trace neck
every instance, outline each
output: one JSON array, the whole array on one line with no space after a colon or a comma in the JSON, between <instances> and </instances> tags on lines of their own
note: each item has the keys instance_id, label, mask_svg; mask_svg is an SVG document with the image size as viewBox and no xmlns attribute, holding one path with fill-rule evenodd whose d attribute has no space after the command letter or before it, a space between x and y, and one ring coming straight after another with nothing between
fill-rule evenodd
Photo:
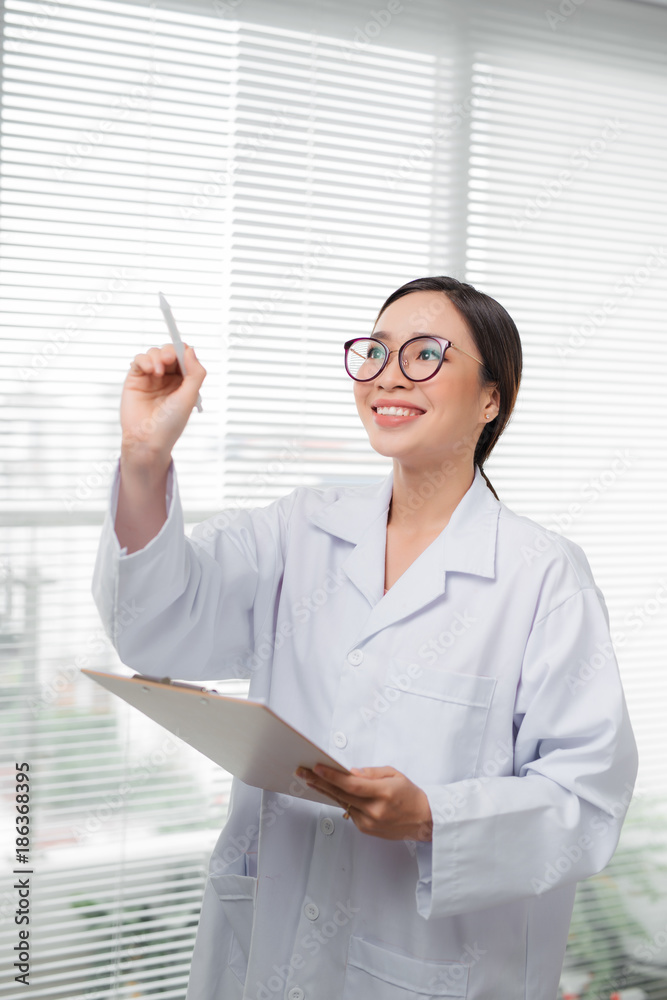
<instances>
[{"instance_id":1,"label":"neck","mask_svg":"<svg viewBox=\"0 0 667 1000\"><path fill-rule=\"evenodd\" d=\"M448 461L445 472L441 466L428 469L408 467L394 459L393 490L387 524L417 532L430 532L443 529L461 500L472 484L476 469L469 459L458 464Z\"/></svg>"}]
</instances>

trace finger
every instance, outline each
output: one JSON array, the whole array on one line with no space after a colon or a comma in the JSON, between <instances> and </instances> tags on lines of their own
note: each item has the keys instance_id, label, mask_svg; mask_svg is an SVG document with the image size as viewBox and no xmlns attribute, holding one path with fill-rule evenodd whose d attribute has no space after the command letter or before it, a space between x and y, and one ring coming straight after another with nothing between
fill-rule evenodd
<instances>
[{"instance_id":1,"label":"finger","mask_svg":"<svg viewBox=\"0 0 667 1000\"><path fill-rule=\"evenodd\" d=\"M297 776L302 777L308 782L320 788L335 789L338 794L343 793L347 794L352 793L349 784L343 780L349 777L333 768L326 768L316 765L317 770L312 770L300 767L297 771Z\"/></svg>"},{"instance_id":2,"label":"finger","mask_svg":"<svg viewBox=\"0 0 667 1000\"><path fill-rule=\"evenodd\" d=\"M342 808L347 810L350 806L361 811L367 803L368 799L360 798L349 791L345 791L321 779L315 778L315 781L307 780L307 783L310 787L332 799Z\"/></svg>"},{"instance_id":3,"label":"finger","mask_svg":"<svg viewBox=\"0 0 667 1000\"><path fill-rule=\"evenodd\" d=\"M351 773L356 776L373 779L393 777L399 773L396 769L390 766L384 766L380 767L367 767L359 769L355 768L350 768Z\"/></svg>"},{"instance_id":4,"label":"finger","mask_svg":"<svg viewBox=\"0 0 667 1000\"><path fill-rule=\"evenodd\" d=\"M155 367L155 358L151 356L150 352L136 355L130 364L130 374L137 376L151 376L156 374Z\"/></svg>"},{"instance_id":5,"label":"finger","mask_svg":"<svg viewBox=\"0 0 667 1000\"><path fill-rule=\"evenodd\" d=\"M180 373L180 369L173 344L167 344L160 347L151 347L147 353L153 365L153 371L157 376L161 376L167 373L171 374Z\"/></svg>"},{"instance_id":6,"label":"finger","mask_svg":"<svg viewBox=\"0 0 667 1000\"><path fill-rule=\"evenodd\" d=\"M369 770L376 771L386 771L390 773L369 778L358 776L354 774L347 775L332 768L317 764L313 770L315 775L326 781L331 785L337 787L346 795L354 795L360 798L373 798L379 793L376 782L378 777L389 777L394 773L392 768L375 768Z\"/></svg>"},{"instance_id":7,"label":"finger","mask_svg":"<svg viewBox=\"0 0 667 1000\"><path fill-rule=\"evenodd\" d=\"M298 779L305 781L308 786L327 795L336 801L340 802L342 794L341 790L334 785L319 777L310 769L304 767L300 767L296 770L295 774Z\"/></svg>"},{"instance_id":8,"label":"finger","mask_svg":"<svg viewBox=\"0 0 667 1000\"><path fill-rule=\"evenodd\" d=\"M198 389L206 376L207 372L203 365L200 362L193 348L187 344L184 344L185 365L186 369L185 374L187 378L192 378L197 384Z\"/></svg>"}]
</instances>

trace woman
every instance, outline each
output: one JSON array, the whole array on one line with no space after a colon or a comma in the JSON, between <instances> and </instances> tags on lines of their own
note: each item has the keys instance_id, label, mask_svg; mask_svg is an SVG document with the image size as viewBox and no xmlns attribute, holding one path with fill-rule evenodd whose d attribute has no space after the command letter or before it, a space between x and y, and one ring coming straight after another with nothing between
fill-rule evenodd
<instances>
[{"instance_id":1,"label":"woman","mask_svg":"<svg viewBox=\"0 0 667 1000\"><path fill-rule=\"evenodd\" d=\"M250 698L261 698L353 772L305 771L293 785L294 795L277 795L234 781L229 816L212 857L186 1000L407 1000L464 996L481 1000L555 1000L577 880L602 870L614 852L636 775L636 750L609 634L607 610L581 547L510 511L497 497L481 468L511 415L521 375L521 345L512 319L495 300L449 277L410 281L386 299L370 336L347 342L346 361L359 413L374 449L393 459L393 473L370 488L297 489L263 509L218 514L185 537L171 450L187 421L206 373L188 346L183 378L170 345L134 358L121 400L122 452L95 570L94 597L122 660L135 670L194 680L250 676ZM133 600L145 610L120 635L113 627L117 605ZM331 806L302 799L303 782L327 794Z\"/></svg>"}]
</instances>

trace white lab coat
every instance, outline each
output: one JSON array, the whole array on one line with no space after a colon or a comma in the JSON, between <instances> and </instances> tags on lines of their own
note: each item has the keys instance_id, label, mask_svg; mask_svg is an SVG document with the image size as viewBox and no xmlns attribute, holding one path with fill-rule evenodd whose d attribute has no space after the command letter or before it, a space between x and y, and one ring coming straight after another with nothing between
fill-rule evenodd
<instances>
[{"instance_id":1,"label":"white lab coat","mask_svg":"<svg viewBox=\"0 0 667 1000\"><path fill-rule=\"evenodd\" d=\"M577 880L602 870L614 852L636 775L637 755L610 637L606 607L582 548L498 503L478 472L442 533L383 597L386 522L393 477L362 488L299 488L263 509L226 511L197 526L187 539L173 466L168 483L168 517L159 534L141 550L127 555L114 534L118 470L100 543L92 588L101 616L123 662L140 672L196 680L250 676L250 697L260 698L346 766L394 766L426 791L434 819L432 843L391 841L363 834L335 808L233 782L229 816L211 858L186 1000L427 1000L431 997L465 997L476 1000L555 1000Z\"/></svg>"}]
</instances>

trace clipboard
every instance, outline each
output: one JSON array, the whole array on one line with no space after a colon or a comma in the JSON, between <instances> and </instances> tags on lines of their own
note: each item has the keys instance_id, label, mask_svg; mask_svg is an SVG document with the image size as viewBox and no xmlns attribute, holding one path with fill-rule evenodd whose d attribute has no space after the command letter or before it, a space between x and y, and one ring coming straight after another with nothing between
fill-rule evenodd
<instances>
[{"instance_id":1,"label":"clipboard","mask_svg":"<svg viewBox=\"0 0 667 1000\"><path fill-rule=\"evenodd\" d=\"M311 788L293 774L298 766L312 767L318 762L350 775L349 770L313 743L264 703L237 696L221 694L213 690L189 683L137 674L129 677L82 668L83 673L149 717L245 783L263 789L288 794L312 801L332 805L333 800Z\"/></svg>"}]
</instances>

